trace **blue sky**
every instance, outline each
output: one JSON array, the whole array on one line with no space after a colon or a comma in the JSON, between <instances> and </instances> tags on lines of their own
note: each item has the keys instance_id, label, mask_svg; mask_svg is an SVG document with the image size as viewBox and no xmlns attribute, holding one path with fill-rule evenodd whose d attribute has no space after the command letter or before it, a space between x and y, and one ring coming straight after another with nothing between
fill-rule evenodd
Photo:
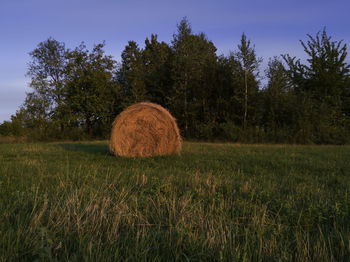
<instances>
[{"instance_id":1,"label":"blue sky","mask_svg":"<svg viewBox=\"0 0 350 262\"><path fill-rule=\"evenodd\" d=\"M121 52L129 40L133 40L143 46L144 40L153 33L158 34L158 39L169 43L176 30L177 23L186 16L190 22L194 33L204 32L217 48L219 54L228 54L230 50L234 52L243 31L255 46L257 54L264 59L263 67L271 56L287 53L303 59L304 54L298 40L306 40L306 34L314 35L326 26L328 34L332 36L334 40L342 40L350 46L350 0L288 0L210 0L145 0L141 1L131 0L26 0L0 0L0 123L5 120L9 120L23 102L25 97L25 93L30 91L28 84L30 79L25 76L27 65L30 60L28 53L37 47L38 43L50 37L65 43L67 48L74 48L84 41L90 49L96 43L106 42L105 52L119 61Z\"/></svg>"}]
</instances>

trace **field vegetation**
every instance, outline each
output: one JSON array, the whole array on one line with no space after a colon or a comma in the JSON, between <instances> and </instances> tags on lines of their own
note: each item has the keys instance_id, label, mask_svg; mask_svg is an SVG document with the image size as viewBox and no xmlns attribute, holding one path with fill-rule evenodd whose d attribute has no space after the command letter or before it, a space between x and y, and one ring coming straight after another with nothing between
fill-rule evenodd
<instances>
[{"instance_id":1,"label":"field vegetation","mask_svg":"<svg viewBox=\"0 0 350 262\"><path fill-rule=\"evenodd\" d=\"M251 145L196 143L184 143L182 155L154 157L144 159L116 157L109 153L107 141L71 143L0 144L0 261L224 261L350 261L350 255L350 146Z\"/></svg>"}]
</instances>

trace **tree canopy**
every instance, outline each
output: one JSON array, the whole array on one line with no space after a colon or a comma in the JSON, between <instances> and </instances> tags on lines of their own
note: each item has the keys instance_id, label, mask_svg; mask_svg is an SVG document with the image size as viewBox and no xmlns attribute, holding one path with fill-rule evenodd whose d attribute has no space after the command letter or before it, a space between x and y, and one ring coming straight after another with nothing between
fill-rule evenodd
<instances>
[{"instance_id":1,"label":"tree canopy","mask_svg":"<svg viewBox=\"0 0 350 262\"><path fill-rule=\"evenodd\" d=\"M180 21L170 43L160 42L156 33L146 38L142 45L130 40L125 47L121 55L121 60L117 61L110 55L104 54L105 43L99 43L89 50L83 42L77 47L73 49L66 48L65 44L52 38L42 42L31 52L27 75L30 79L31 89L21 107L11 119L0 125L0 134L4 135L25 136L32 140L108 138L113 120L123 109L132 104L143 101L155 102L169 109L177 120L183 136L190 139L219 140L246 142L331 143L341 144L350 142L350 65L348 64L347 45L342 41L333 40L327 33L325 28L314 36L308 34L306 41L299 40L307 57L305 64L298 58L287 54L270 58L267 67L262 72L261 61L250 39L243 33L239 42L228 56L218 55L216 47L203 32L194 33L186 17ZM266 80L264 85L260 80L263 76Z\"/></svg>"}]
</instances>

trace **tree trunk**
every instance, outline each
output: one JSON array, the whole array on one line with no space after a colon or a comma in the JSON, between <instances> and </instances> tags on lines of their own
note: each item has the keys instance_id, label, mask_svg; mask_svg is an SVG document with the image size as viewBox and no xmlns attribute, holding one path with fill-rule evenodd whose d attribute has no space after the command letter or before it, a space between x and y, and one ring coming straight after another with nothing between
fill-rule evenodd
<instances>
[{"instance_id":1,"label":"tree trunk","mask_svg":"<svg viewBox=\"0 0 350 262\"><path fill-rule=\"evenodd\" d=\"M93 133L92 123L89 118L87 118L86 122L88 134L90 138L92 137Z\"/></svg>"},{"instance_id":2,"label":"tree trunk","mask_svg":"<svg viewBox=\"0 0 350 262\"><path fill-rule=\"evenodd\" d=\"M187 73L185 73L185 78L184 89L185 87L184 94L184 109L185 125L185 135L187 135L188 127L188 109L187 92L187 87L188 83L187 78Z\"/></svg>"},{"instance_id":3,"label":"tree trunk","mask_svg":"<svg viewBox=\"0 0 350 262\"><path fill-rule=\"evenodd\" d=\"M245 68L245 96L244 113L244 118L243 122L244 130L246 130L247 124L247 113L248 97L248 92L247 75L247 71Z\"/></svg>"}]
</instances>

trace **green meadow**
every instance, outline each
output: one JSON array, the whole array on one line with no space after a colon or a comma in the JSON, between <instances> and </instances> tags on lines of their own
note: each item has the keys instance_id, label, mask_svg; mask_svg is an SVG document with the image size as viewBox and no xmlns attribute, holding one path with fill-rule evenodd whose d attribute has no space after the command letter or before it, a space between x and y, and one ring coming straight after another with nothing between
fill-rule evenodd
<instances>
[{"instance_id":1,"label":"green meadow","mask_svg":"<svg viewBox=\"0 0 350 262\"><path fill-rule=\"evenodd\" d=\"M0 261L256 261L350 261L350 146L250 145L195 143L185 142L181 155L155 157L145 159L116 157L109 153L108 142L82 142L15 144L0 144Z\"/></svg>"}]
</instances>

